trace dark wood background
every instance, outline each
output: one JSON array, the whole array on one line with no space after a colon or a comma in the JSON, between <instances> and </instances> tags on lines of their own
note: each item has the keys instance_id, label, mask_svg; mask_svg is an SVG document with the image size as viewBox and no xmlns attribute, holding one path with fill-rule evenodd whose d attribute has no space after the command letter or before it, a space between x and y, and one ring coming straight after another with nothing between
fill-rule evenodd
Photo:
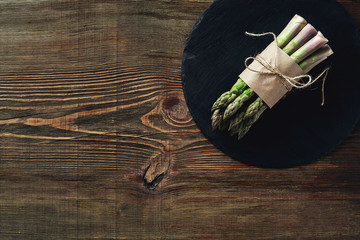
<instances>
[{"instance_id":1,"label":"dark wood background","mask_svg":"<svg viewBox=\"0 0 360 240\"><path fill-rule=\"evenodd\" d=\"M211 145L194 124L184 101L181 83L181 60L185 41L196 20L212 0L159 0L155 1L137 0L32 0L0 0L0 229L0 239L360 239L360 125L338 146L329 154L309 165L280 170L251 167L230 158ZM356 20L360 26L360 0L338 0Z\"/></svg>"}]
</instances>

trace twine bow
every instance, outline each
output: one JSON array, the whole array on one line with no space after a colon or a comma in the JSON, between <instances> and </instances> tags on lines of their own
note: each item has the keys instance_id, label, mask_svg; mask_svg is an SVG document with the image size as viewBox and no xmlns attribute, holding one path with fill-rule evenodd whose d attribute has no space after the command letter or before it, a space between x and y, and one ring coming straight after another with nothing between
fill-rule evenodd
<instances>
[{"instance_id":1,"label":"twine bow","mask_svg":"<svg viewBox=\"0 0 360 240\"><path fill-rule=\"evenodd\" d=\"M274 74L279 76L283 80L282 82L288 91L290 91L289 86L290 85L295 88L299 89L308 87L314 83L324 75L323 79L322 88L322 101L321 106L323 106L325 102L325 92L324 94L325 81L330 67L328 67L320 74L314 79L313 79L311 75L307 74L300 75L292 77L284 74L278 69L276 62L277 52L279 49L278 47L274 57L275 61L274 66L269 63L265 60L259 55L253 57L249 57L244 61L245 67L251 71L256 72L262 74ZM249 68L248 61L252 60L256 61L264 67L268 71L260 71ZM246 35L255 37L259 37L268 35L272 35L277 44L277 40L276 35L272 32L268 32L259 34L253 33L245 32ZM303 79L308 79L304 82L299 80ZM286 81L289 85L285 84Z\"/></svg>"}]
</instances>

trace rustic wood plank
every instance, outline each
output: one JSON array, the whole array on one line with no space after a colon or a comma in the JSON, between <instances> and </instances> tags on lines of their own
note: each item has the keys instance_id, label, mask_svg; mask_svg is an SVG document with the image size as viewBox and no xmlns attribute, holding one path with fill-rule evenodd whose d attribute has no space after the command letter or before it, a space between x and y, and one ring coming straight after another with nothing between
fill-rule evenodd
<instances>
[{"instance_id":1,"label":"rustic wood plank","mask_svg":"<svg viewBox=\"0 0 360 240\"><path fill-rule=\"evenodd\" d=\"M165 1L117 1L113 0L59 1L6 1L0 2L0 142L0 239L285 239L356 239L360 237L360 156L359 152L360 130L359 124L345 141L329 154L310 165L281 170L250 167L225 156L204 138L192 120L186 106L181 87L181 57L185 41L195 21L211 0ZM360 25L360 1L341 0L340 2Z\"/></svg>"}]
</instances>

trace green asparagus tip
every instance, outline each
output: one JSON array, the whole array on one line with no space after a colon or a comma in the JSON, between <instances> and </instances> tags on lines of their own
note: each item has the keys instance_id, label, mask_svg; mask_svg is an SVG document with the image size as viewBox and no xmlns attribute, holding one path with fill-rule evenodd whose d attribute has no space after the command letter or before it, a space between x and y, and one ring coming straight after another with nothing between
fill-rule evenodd
<instances>
[{"instance_id":1,"label":"green asparagus tip","mask_svg":"<svg viewBox=\"0 0 360 240\"><path fill-rule=\"evenodd\" d=\"M220 110L215 110L211 118L212 122L212 130L214 130L218 128L218 127L221 123L223 118L222 114Z\"/></svg>"},{"instance_id":2,"label":"green asparagus tip","mask_svg":"<svg viewBox=\"0 0 360 240\"><path fill-rule=\"evenodd\" d=\"M230 104L229 104L224 113L224 119L227 119L235 114L241 107L254 93L254 91L250 88L248 88L239 96Z\"/></svg>"}]
</instances>

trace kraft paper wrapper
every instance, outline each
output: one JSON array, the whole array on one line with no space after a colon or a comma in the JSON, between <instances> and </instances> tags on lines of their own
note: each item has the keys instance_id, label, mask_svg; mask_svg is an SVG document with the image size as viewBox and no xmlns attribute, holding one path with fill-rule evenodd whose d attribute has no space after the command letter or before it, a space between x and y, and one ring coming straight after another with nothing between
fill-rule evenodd
<instances>
[{"instance_id":1,"label":"kraft paper wrapper","mask_svg":"<svg viewBox=\"0 0 360 240\"><path fill-rule=\"evenodd\" d=\"M239 76L268 106L271 109L287 92L291 90L292 86L281 77L279 75L271 73L271 72L258 62L255 59ZM262 58L272 66L275 66L275 63L281 74L291 77L293 77L305 74L305 72L300 68L298 64L277 46L275 42L273 42L267 46L260 55ZM251 71L250 69L258 71L260 72Z\"/></svg>"}]
</instances>

